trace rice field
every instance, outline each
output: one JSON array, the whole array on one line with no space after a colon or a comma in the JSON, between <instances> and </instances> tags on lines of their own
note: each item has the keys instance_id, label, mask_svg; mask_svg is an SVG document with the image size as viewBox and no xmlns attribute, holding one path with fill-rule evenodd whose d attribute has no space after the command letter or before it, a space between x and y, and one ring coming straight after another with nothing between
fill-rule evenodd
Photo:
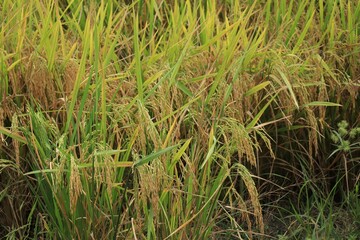
<instances>
[{"instance_id":1,"label":"rice field","mask_svg":"<svg viewBox=\"0 0 360 240\"><path fill-rule=\"evenodd\" d=\"M2 0L0 7L0 238L6 239L246 239L360 239L360 0L123 0Z\"/></svg>"}]
</instances>

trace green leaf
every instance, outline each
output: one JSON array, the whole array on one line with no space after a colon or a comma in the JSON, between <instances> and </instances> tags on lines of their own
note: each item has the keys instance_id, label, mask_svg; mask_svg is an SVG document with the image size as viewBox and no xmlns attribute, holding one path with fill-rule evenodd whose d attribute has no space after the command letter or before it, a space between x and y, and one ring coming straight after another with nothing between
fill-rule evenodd
<instances>
[{"instance_id":1,"label":"green leaf","mask_svg":"<svg viewBox=\"0 0 360 240\"><path fill-rule=\"evenodd\" d=\"M335 107L340 107L343 105L331 102L315 101L308 103L302 106L305 106L303 107L312 106L320 106Z\"/></svg>"},{"instance_id":2,"label":"green leaf","mask_svg":"<svg viewBox=\"0 0 360 240\"><path fill-rule=\"evenodd\" d=\"M122 150L120 149L118 150L110 150L96 151L94 154L94 156L112 155L114 155L122 152L126 152L126 150L122 149Z\"/></svg>"},{"instance_id":3,"label":"green leaf","mask_svg":"<svg viewBox=\"0 0 360 240\"><path fill-rule=\"evenodd\" d=\"M299 108L299 104L298 104L296 96L294 92L291 84L285 73L278 68L276 68L276 69L280 75L282 79L285 83L285 84L289 91L292 98L297 109Z\"/></svg>"},{"instance_id":4,"label":"green leaf","mask_svg":"<svg viewBox=\"0 0 360 240\"><path fill-rule=\"evenodd\" d=\"M176 85L182 92L183 92L190 97L193 97L193 95L190 89L187 88L182 82L178 81L177 80Z\"/></svg>"},{"instance_id":5,"label":"green leaf","mask_svg":"<svg viewBox=\"0 0 360 240\"><path fill-rule=\"evenodd\" d=\"M164 149L158 151L142 158L143 159L140 159L133 164L133 167L138 167L145 164L150 162L156 158L168 152L169 152L178 146L178 143L177 145L171 146Z\"/></svg>"},{"instance_id":6,"label":"green leaf","mask_svg":"<svg viewBox=\"0 0 360 240\"><path fill-rule=\"evenodd\" d=\"M0 127L0 133L8 136L16 140L25 144L27 144L27 142L25 138L1 126Z\"/></svg>"},{"instance_id":7,"label":"green leaf","mask_svg":"<svg viewBox=\"0 0 360 240\"><path fill-rule=\"evenodd\" d=\"M247 91L244 95L245 96L249 96L254 94L259 91L263 89L270 84L270 81L266 81L264 82L259 84L253 87Z\"/></svg>"},{"instance_id":8,"label":"green leaf","mask_svg":"<svg viewBox=\"0 0 360 240\"><path fill-rule=\"evenodd\" d=\"M253 128L259 120L265 111L278 94L275 94L266 104L257 114L251 122L246 126L246 130L249 130Z\"/></svg>"}]
</instances>

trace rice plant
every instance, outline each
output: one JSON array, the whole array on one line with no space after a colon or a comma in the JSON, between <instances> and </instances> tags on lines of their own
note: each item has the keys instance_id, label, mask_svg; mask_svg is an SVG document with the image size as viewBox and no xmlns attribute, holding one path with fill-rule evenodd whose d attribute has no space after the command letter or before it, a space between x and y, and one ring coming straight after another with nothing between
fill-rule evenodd
<instances>
[{"instance_id":1,"label":"rice plant","mask_svg":"<svg viewBox=\"0 0 360 240\"><path fill-rule=\"evenodd\" d=\"M359 135L360 37L360 1L326 0L249 0L245 1L187 0L162 1L158 0L97 1L71 0L44 1L38 0L5 0L0 3L0 186L0 236L9 239L222 239L329 238L343 236L358 239L359 215ZM340 218L355 219L346 233L342 231ZM286 228L282 232L273 230L280 225Z\"/></svg>"}]
</instances>

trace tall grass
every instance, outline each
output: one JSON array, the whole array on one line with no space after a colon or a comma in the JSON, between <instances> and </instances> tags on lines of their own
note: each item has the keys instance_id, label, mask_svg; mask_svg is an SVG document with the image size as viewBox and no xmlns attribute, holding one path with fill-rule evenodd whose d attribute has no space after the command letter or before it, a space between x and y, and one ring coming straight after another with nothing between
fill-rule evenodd
<instances>
[{"instance_id":1,"label":"tall grass","mask_svg":"<svg viewBox=\"0 0 360 240\"><path fill-rule=\"evenodd\" d=\"M7 238L80 239L238 239L275 237L268 233L262 205L283 195L300 190L299 199L304 191L321 192L317 196L319 208L332 206L332 202L324 196L342 196L341 201L357 196L359 183L359 136L352 138L353 147L346 152L330 141L338 122L345 120L356 130L359 123L359 61L360 1L323 0L289 1L282 0L228 1L101 1L61 0L57 1L23 0L5 1L0 4L1 31L0 36L1 80L0 85L0 157L0 202L3 227L0 234ZM301 209L311 210L300 204L294 211L297 218ZM324 211L320 211L318 221L327 219ZM304 235L321 236L308 230ZM306 196L308 203L313 196ZM276 187L275 196L270 194ZM357 204L348 206L357 209ZM344 184L346 191L340 192Z\"/></svg>"}]
</instances>

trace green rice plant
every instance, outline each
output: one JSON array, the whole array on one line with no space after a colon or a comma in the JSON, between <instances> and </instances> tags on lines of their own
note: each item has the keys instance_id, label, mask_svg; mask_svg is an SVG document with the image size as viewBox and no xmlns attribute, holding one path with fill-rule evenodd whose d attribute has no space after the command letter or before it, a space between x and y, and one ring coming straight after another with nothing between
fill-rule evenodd
<instances>
[{"instance_id":1,"label":"green rice plant","mask_svg":"<svg viewBox=\"0 0 360 240\"><path fill-rule=\"evenodd\" d=\"M29 141L29 149L33 159L37 159L32 168L39 169L26 173L26 175L35 175L37 182L32 188L34 194L41 196L37 201L49 221L46 225L55 230L48 231L48 238L66 237L69 233L74 236L87 239L91 236L96 236L100 238L107 238L118 235L112 231L107 231L104 227L109 225L115 228L114 224L122 224L116 221L117 215L113 213L120 203L126 201L124 196L117 195L125 189L116 187L115 182L122 182L121 175L117 175L115 169L133 166L131 161L114 161L112 156L126 151L121 149L111 151L103 148L102 144L96 143L95 139L99 139L101 133L100 129L89 135L84 135L84 140L81 145L72 147L67 145L67 134L59 135L60 131L40 113L36 113L30 109L30 118L32 122L30 129L24 131Z\"/></svg>"},{"instance_id":2,"label":"green rice plant","mask_svg":"<svg viewBox=\"0 0 360 240\"><path fill-rule=\"evenodd\" d=\"M347 200L356 195L358 163L357 136L348 145L351 129L345 135L340 127L334 132L339 146L331 145L329 129L341 119L358 126L359 25L360 5L358 1L326 0L289 1L281 0L217 1L213 0L179 1L81 1L77 0L41 1L4 0L0 5L0 156L2 160L0 203L14 206L7 214L13 216L2 232L9 238L28 238L141 239L266 238L266 229L263 207L268 199L284 196L298 199L292 211L282 210L301 223L289 236L315 238L335 236L337 220L331 213L340 213L336 207L338 193L345 185ZM354 201L354 205L342 204L355 212L358 204Z\"/></svg>"}]
</instances>

